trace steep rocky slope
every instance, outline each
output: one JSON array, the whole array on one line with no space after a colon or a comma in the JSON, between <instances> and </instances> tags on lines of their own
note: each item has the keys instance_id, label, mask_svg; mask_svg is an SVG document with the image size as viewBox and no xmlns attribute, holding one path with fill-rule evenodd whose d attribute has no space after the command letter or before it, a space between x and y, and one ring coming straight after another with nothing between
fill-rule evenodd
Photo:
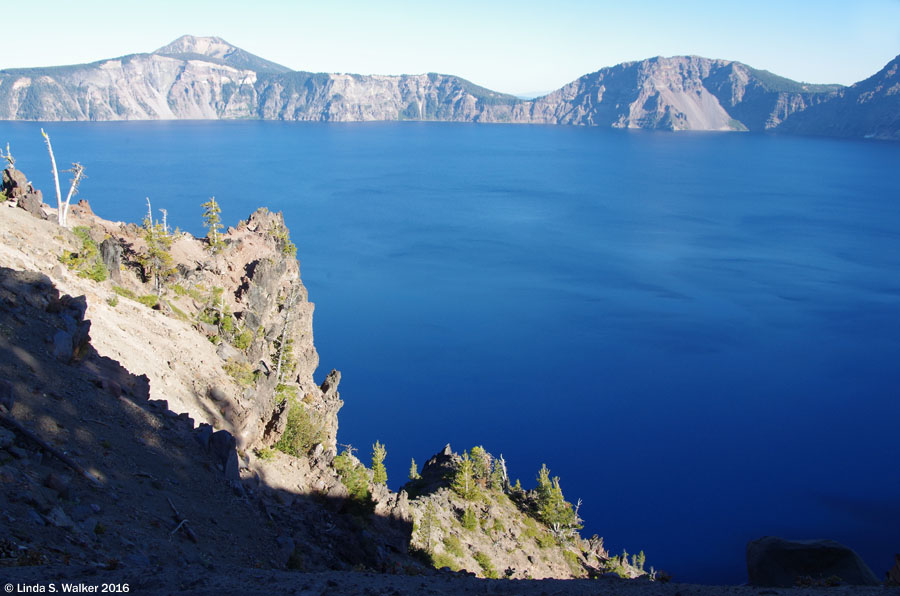
<instances>
[{"instance_id":1,"label":"steep rocky slope","mask_svg":"<svg viewBox=\"0 0 900 596\"><path fill-rule=\"evenodd\" d=\"M890 77L890 64L882 73L845 91L840 85L815 85L800 83L737 62L692 56L660 57L608 67L582 77L545 96L527 101L485 89L455 76L432 73L419 75L365 75L298 72L260 58L217 38L184 36L152 53L131 55L84 65L0 70L0 119L19 120L261 119L318 121L438 120L443 121L536 123L675 130L767 130L848 136L894 138L898 133L898 101L890 83L874 83L876 77ZM798 125L784 128L781 124L817 105L831 105L836 98L842 102L810 112ZM848 114L844 105L854 105Z\"/></svg>"},{"instance_id":2,"label":"steep rocky slope","mask_svg":"<svg viewBox=\"0 0 900 596\"><path fill-rule=\"evenodd\" d=\"M312 330L313 305L300 278L294 247L281 215L262 209L212 240L165 230L166 224L147 218L143 226L102 220L83 201L70 209L70 229L62 227L21 172L9 166L4 172L0 210L0 327L3 352L15 355L0 362L10 395L0 414L14 434L0 448L5 487L15 504L6 521L13 526L23 519L44 529L32 538L19 532L14 548L43 553L41 561L91 564L108 559L163 565L168 558L196 563L214 556L213 544L154 546L156 540L178 533L169 518L189 519L191 531L208 539L230 529L247 546L222 563L308 570L357 567L423 573L444 566L484 576L541 577L599 576L608 570L635 577L643 573L608 555L596 541L583 541L574 530L558 541L534 514L535 496L504 483L489 486L482 474L480 490L462 499L451 490L452 477L463 461L448 449L424 466L423 479L394 494L348 450L338 455L339 372L331 371L319 385L313 379L318 363ZM52 443L75 458L76 467L58 464L47 450ZM61 474L70 488L52 493L43 490ZM122 513L145 496L153 501L132 515ZM460 511L468 509L479 520L475 526L463 525ZM69 542L86 549L80 555L58 546ZM454 560L448 560L444 539L452 540ZM425 512L430 536L422 541ZM97 523L108 536L97 541Z\"/></svg>"},{"instance_id":3,"label":"steep rocky slope","mask_svg":"<svg viewBox=\"0 0 900 596\"><path fill-rule=\"evenodd\" d=\"M829 136L849 138L860 137L888 140L900 140L900 55L871 77L839 91L834 99L825 103L818 104L790 119L778 128L778 132Z\"/></svg>"}]
</instances>

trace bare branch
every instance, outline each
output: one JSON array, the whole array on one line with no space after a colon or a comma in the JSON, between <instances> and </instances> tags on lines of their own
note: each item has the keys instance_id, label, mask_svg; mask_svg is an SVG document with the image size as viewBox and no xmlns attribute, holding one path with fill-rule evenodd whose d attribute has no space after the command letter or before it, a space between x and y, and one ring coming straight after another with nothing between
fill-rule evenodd
<instances>
[{"instance_id":1,"label":"bare branch","mask_svg":"<svg viewBox=\"0 0 900 596\"><path fill-rule=\"evenodd\" d=\"M48 134L42 128L41 133L45 141L50 156L52 169L51 170L54 180L57 199L57 205L58 225L65 226L64 213L62 207L62 200L57 166L50 139Z\"/></svg>"}]
</instances>

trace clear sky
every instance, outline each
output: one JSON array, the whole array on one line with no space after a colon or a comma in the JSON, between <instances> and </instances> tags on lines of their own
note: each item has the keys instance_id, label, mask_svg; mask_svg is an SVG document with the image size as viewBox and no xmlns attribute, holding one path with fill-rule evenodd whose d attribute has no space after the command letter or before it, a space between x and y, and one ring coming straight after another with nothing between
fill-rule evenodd
<instances>
[{"instance_id":1,"label":"clear sky","mask_svg":"<svg viewBox=\"0 0 900 596\"><path fill-rule=\"evenodd\" d=\"M830 0L680 1L496 0L411 1L303 0L136 0L45 0L41 2L5 2L0 68L70 64L153 50L184 34L216 35L248 51L297 70L375 74L439 72L458 75L495 90L517 94L551 90L602 67L653 56L691 54L735 60L800 81L850 84L874 74L900 52L900 0Z\"/></svg>"}]
</instances>

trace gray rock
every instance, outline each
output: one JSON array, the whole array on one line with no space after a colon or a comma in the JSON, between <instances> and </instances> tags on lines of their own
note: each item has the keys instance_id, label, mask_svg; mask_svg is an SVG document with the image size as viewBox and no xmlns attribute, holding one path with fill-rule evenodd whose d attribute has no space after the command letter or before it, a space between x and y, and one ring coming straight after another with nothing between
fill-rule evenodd
<instances>
[{"instance_id":1,"label":"gray rock","mask_svg":"<svg viewBox=\"0 0 900 596\"><path fill-rule=\"evenodd\" d=\"M90 505L82 504L73 506L69 513L69 517L76 522L82 522L86 520L95 513Z\"/></svg>"},{"instance_id":2,"label":"gray rock","mask_svg":"<svg viewBox=\"0 0 900 596\"><path fill-rule=\"evenodd\" d=\"M52 508L46 515L47 521L52 525L59 528L70 529L74 527L74 523L59 506Z\"/></svg>"},{"instance_id":3,"label":"gray rock","mask_svg":"<svg viewBox=\"0 0 900 596\"><path fill-rule=\"evenodd\" d=\"M223 341L217 348L217 354L222 360L227 361L230 359L239 360L243 360L243 353L233 346Z\"/></svg>"},{"instance_id":4,"label":"gray rock","mask_svg":"<svg viewBox=\"0 0 900 596\"><path fill-rule=\"evenodd\" d=\"M5 449L13 445L15 441L15 434L7 429L0 427L0 449Z\"/></svg>"},{"instance_id":5,"label":"gray rock","mask_svg":"<svg viewBox=\"0 0 900 596\"><path fill-rule=\"evenodd\" d=\"M73 341L73 337L71 333L59 329L52 339L51 354L59 361L65 363L71 362L74 354Z\"/></svg>"},{"instance_id":6,"label":"gray rock","mask_svg":"<svg viewBox=\"0 0 900 596\"><path fill-rule=\"evenodd\" d=\"M38 512L33 509L29 509L26 515L29 521L33 524L42 526L46 525L46 522L42 516Z\"/></svg>"},{"instance_id":7,"label":"gray rock","mask_svg":"<svg viewBox=\"0 0 900 596\"><path fill-rule=\"evenodd\" d=\"M240 468L236 450L236 441L233 435L229 431L221 430L211 434L209 439L208 450L213 457L217 464L221 466L227 480L239 483L240 477Z\"/></svg>"},{"instance_id":8,"label":"gray rock","mask_svg":"<svg viewBox=\"0 0 900 596\"><path fill-rule=\"evenodd\" d=\"M16 199L22 196L29 191L29 187L27 179L24 173L10 166L3 170L1 179L2 185L0 189L4 191L9 199Z\"/></svg>"},{"instance_id":9,"label":"gray rock","mask_svg":"<svg viewBox=\"0 0 900 596\"><path fill-rule=\"evenodd\" d=\"M103 240L100 246L100 251L102 260L108 271L111 279L117 282L121 282L121 269L123 248L114 238L110 237Z\"/></svg>"},{"instance_id":10,"label":"gray rock","mask_svg":"<svg viewBox=\"0 0 900 596\"><path fill-rule=\"evenodd\" d=\"M43 203L41 193L39 192L28 192L17 199L17 206L22 209L23 209L33 216L39 219L47 219L47 218L42 209Z\"/></svg>"},{"instance_id":11,"label":"gray rock","mask_svg":"<svg viewBox=\"0 0 900 596\"><path fill-rule=\"evenodd\" d=\"M211 425L202 422L197 428L194 434L195 438L205 450L209 447L209 442L213 432Z\"/></svg>"},{"instance_id":12,"label":"gray rock","mask_svg":"<svg viewBox=\"0 0 900 596\"><path fill-rule=\"evenodd\" d=\"M50 472L45 479L44 484L47 487L57 492L61 498L66 499L70 498L70 479L62 476L54 472Z\"/></svg>"},{"instance_id":13,"label":"gray rock","mask_svg":"<svg viewBox=\"0 0 900 596\"><path fill-rule=\"evenodd\" d=\"M879 585L879 580L861 558L850 548L831 540L807 540L791 541L776 537L767 536L748 543L746 554L749 583L755 586L780 587L792 587L796 585L798 578L810 577L814 580L823 580L833 576L839 577L842 583L853 585Z\"/></svg>"},{"instance_id":14,"label":"gray rock","mask_svg":"<svg viewBox=\"0 0 900 596\"><path fill-rule=\"evenodd\" d=\"M8 409L12 409L13 399L13 386L7 381L0 379L0 404Z\"/></svg>"},{"instance_id":15,"label":"gray rock","mask_svg":"<svg viewBox=\"0 0 900 596\"><path fill-rule=\"evenodd\" d=\"M296 548L296 543L292 538L285 536L279 536L276 540L278 547L278 557L277 564L282 567L286 566L289 560L293 554Z\"/></svg>"}]
</instances>

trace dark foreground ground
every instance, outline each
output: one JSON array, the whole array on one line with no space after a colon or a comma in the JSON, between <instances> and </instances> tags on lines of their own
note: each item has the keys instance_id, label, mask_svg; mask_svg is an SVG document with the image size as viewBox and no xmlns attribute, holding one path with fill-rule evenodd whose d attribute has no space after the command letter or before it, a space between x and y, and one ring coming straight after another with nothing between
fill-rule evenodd
<instances>
[{"instance_id":1,"label":"dark foreground ground","mask_svg":"<svg viewBox=\"0 0 900 596\"><path fill-rule=\"evenodd\" d=\"M900 588L843 586L815 588L758 588L746 586L713 586L612 579L584 580L488 580L448 573L425 576L412 576L343 572L306 573L235 568L203 567L125 569L111 571L85 568L37 566L0 569L0 581L4 586L4 593L124 593L135 594L284 595L337 596L342 595L433 596L454 595L555 596L643 596L709 596L723 594L738 596L840 596L844 595L885 596L900 596Z\"/></svg>"}]
</instances>

